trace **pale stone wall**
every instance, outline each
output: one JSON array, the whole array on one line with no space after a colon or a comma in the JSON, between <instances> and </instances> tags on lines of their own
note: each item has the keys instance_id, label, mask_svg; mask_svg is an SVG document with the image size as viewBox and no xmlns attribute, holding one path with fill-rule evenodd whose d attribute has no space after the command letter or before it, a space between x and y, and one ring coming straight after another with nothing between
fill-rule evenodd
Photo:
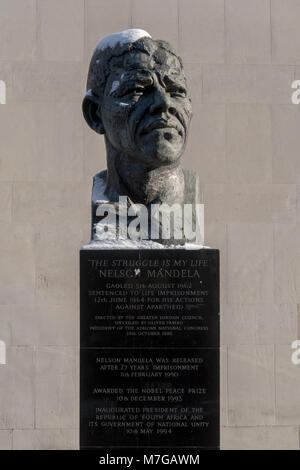
<instances>
[{"instance_id":1,"label":"pale stone wall","mask_svg":"<svg viewBox=\"0 0 300 470\"><path fill-rule=\"evenodd\" d=\"M221 250L222 277L222 447L228 449L299 449L300 405L300 366L292 366L290 343L299 336L300 272L299 198L300 168L299 148L300 107L291 104L291 81L300 77L300 0L0 0L0 77L7 85L7 104L0 106L0 252L0 337L8 346L7 365L0 365L0 449L77 448L78 441L78 248L89 239L91 176L106 165L103 140L88 129L80 113L89 57L98 40L107 34L132 27L145 28L155 37L169 40L178 47L188 73L194 109L189 145L184 159L185 165L198 171L203 185L206 220L206 243Z\"/></svg>"}]
</instances>

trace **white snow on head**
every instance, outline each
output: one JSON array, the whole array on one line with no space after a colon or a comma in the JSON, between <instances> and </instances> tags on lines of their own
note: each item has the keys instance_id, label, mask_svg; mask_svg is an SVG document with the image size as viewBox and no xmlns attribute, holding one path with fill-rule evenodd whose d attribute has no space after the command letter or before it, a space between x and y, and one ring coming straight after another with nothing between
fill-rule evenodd
<instances>
[{"instance_id":1,"label":"white snow on head","mask_svg":"<svg viewBox=\"0 0 300 470\"><path fill-rule=\"evenodd\" d=\"M103 50L108 47L114 48L118 42L121 45L134 42L138 40L143 37L151 37L149 33L144 30L140 29L130 29L109 35L102 39L99 43L96 48L98 50Z\"/></svg>"}]
</instances>

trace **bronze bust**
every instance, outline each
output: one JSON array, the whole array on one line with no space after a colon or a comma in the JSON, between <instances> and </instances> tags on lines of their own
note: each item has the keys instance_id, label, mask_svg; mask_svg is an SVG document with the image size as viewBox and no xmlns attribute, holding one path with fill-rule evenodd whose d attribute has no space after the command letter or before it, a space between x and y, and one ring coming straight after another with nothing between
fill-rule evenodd
<instances>
[{"instance_id":1,"label":"bronze bust","mask_svg":"<svg viewBox=\"0 0 300 470\"><path fill-rule=\"evenodd\" d=\"M126 196L130 204L143 204L149 207L153 204L195 203L198 197L197 178L193 172L182 169L180 160L186 145L190 120L192 116L191 101L187 93L186 80L181 59L170 44L162 40L154 40L143 30L131 29L105 37L97 46L92 57L88 74L86 95L83 101L83 114L88 125L99 134L104 134L107 153L107 169L95 175L92 202L92 239L96 239L97 219L96 215L97 205L102 201L118 204L119 196Z\"/></svg>"}]
</instances>

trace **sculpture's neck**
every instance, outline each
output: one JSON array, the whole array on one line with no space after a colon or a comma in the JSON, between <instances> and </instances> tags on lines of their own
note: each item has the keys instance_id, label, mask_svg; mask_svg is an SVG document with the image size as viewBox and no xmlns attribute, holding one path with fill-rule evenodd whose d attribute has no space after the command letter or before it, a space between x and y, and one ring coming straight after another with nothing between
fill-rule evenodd
<instances>
[{"instance_id":1,"label":"sculpture's neck","mask_svg":"<svg viewBox=\"0 0 300 470\"><path fill-rule=\"evenodd\" d=\"M134 161L126 155L118 153L109 145L107 146L108 160L107 193L111 198L116 199L120 195L127 195L131 198L133 202L147 204L154 203L166 203L170 205L174 203L182 203L184 196L184 178L183 171L179 163L166 166L162 166L154 169L148 169L141 164Z\"/></svg>"}]
</instances>

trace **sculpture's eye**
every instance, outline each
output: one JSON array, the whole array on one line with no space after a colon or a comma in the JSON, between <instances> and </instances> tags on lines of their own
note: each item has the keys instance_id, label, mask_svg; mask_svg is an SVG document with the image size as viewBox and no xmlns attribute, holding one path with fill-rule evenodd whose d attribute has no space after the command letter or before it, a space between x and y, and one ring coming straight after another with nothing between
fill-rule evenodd
<instances>
[{"instance_id":1,"label":"sculpture's eye","mask_svg":"<svg viewBox=\"0 0 300 470\"><path fill-rule=\"evenodd\" d=\"M141 85L132 85L134 86L130 86L122 87L116 94L116 96L120 98L136 96L142 96L145 90L145 87Z\"/></svg>"},{"instance_id":2,"label":"sculpture's eye","mask_svg":"<svg viewBox=\"0 0 300 470\"><path fill-rule=\"evenodd\" d=\"M138 86L133 87L128 90L126 94L142 95L144 91L144 87L142 86L140 86L136 85Z\"/></svg>"},{"instance_id":3,"label":"sculpture's eye","mask_svg":"<svg viewBox=\"0 0 300 470\"><path fill-rule=\"evenodd\" d=\"M172 97L185 98L187 95L186 89L182 87L174 87L167 90L169 92Z\"/></svg>"},{"instance_id":4,"label":"sculpture's eye","mask_svg":"<svg viewBox=\"0 0 300 470\"><path fill-rule=\"evenodd\" d=\"M131 98L137 96L141 96L149 90L153 83L153 79L148 72L140 71L135 71L121 77L121 82L120 86L116 90L114 94L120 98L126 97Z\"/></svg>"}]
</instances>

